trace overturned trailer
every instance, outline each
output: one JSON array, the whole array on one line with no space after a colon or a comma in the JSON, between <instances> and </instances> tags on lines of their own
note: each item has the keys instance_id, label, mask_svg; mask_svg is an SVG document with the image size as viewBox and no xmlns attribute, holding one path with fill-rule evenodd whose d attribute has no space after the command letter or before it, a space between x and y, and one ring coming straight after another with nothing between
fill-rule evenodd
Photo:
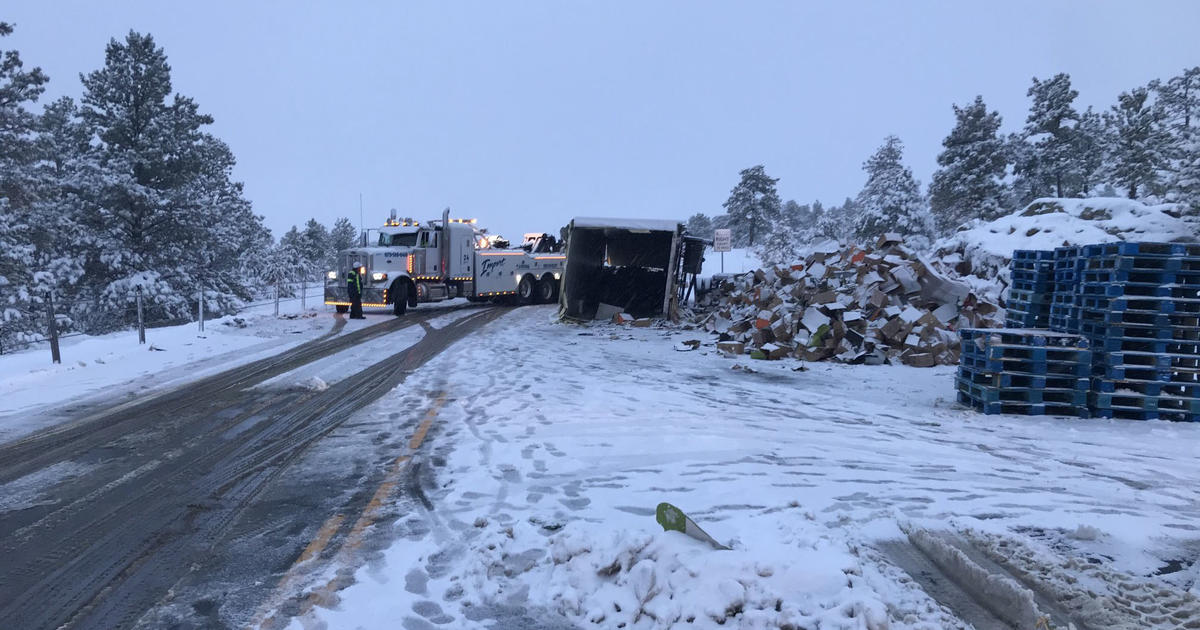
<instances>
[{"instance_id":1,"label":"overturned trailer","mask_svg":"<svg viewBox=\"0 0 1200 630\"><path fill-rule=\"evenodd\" d=\"M646 219L586 218L573 218L567 229L567 249L560 293L560 318L574 320L602 319L623 312L637 318L654 317L678 318L679 303L687 298L688 276L699 273L705 241L686 236L682 222L671 220Z\"/></svg>"}]
</instances>

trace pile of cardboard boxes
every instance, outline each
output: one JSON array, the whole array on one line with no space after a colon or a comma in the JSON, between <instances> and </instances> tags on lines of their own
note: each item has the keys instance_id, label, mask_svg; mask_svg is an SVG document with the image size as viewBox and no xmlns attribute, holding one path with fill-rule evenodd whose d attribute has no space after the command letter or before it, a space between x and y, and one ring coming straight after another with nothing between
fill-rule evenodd
<instances>
[{"instance_id":1,"label":"pile of cardboard boxes","mask_svg":"<svg viewBox=\"0 0 1200 630\"><path fill-rule=\"evenodd\" d=\"M1004 313L997 305L979 298L968 285L938 272L929 262L904 246L899 235L885 234L870 250L852 246L827 246L811 253L801 263L720 278L701 302L695 325L719 335L718 350L734 355L748 354L757 359L799 358L807 361L834 360L850 363L882 364L891 360L922 367L959 362L959 327L999 327Z\"/></svg>"}]
</instances>

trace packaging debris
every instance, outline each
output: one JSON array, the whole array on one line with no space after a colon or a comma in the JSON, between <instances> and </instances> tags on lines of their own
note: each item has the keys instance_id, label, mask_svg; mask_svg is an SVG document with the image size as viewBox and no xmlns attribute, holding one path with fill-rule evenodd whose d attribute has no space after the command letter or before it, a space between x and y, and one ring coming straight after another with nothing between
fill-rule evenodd
<instances>
[{"instance_id":1,"label":"packaging debris","mask_svg":"<svg viewBox=\"0 0 1200 630\"><path fill-rule=\"evenodd\" d=\"M871 250L850 246L820 248L799 264L760 270L727 278L707 294L694 319L695 325L719 336L718 349L723 353L771 360L792 357L808 361L830 360L878 365L897 360L907 365L923 367L956 364L960 356L956 331L961 327L1002 327L1002 309L973 292L970 286L943 273L904 245L899 234L884 234Z\"/></svg>"}]
</instances>

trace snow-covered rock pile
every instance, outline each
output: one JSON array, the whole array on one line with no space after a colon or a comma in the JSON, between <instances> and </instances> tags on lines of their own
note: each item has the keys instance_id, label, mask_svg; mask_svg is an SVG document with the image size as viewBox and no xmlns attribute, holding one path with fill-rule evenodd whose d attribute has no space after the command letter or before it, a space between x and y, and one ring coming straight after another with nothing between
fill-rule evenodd
<instances>
[{"instance_id":1,"label":"snow-covered rock pile","mask_svg":"<svg viewBox=\"0 0 1200 630\"><path fill-rule=\"evenodd\" d=\"M1000 327L1003 315L996 303L981 298L970 286L939 272L929 261L901 244L899 235L887 234L870 250L830 244L811 253L802 263L734 276L720 283L705 299L710 306L695 318L696 325L719 335L718 350L737 355L749 352L754 358L775 359L793 357L811 361L834 359L850 363L880 364L892 358L916 367L958 363L958 327Z\"/></svg>"},{"instance_id":2,"label":"snow-covered rock pile","mask_svg":"<svg viewBox=\"0 0 1200 630\"><path fill-rule=\"evenodd\" d=\"M1052 250L1057 247L1120 241L1168 242L1197 240L1194 229L1180 217L1183 210L1178 204L1147 205L1126 198L1041 198L1032 202L1022 210L989 222L978 220L965 226L957 232L934 243L931 259L941 272L953 271L964 278L979 294L995 300L1009 283L1008 266L1014 249Z\"/></svg>"}]
</instances>

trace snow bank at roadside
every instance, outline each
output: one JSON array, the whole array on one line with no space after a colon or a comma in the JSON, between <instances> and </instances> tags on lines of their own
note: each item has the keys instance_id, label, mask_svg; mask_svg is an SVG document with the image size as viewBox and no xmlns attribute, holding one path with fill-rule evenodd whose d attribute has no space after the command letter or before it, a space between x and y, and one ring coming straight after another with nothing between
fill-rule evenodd
<instances>
[{"instance_id":1,"label":"snow bank at roadside","mask_svg":"<svg viewBox=\"0 0 1200 630\"><path fill-rule=\"evenodd\" d=\"M549 609L585 626L654 629L684 624L694 628L721 628L731 621L738 628L818 627L823 628L887 628L888 615L876 592L864 582L859 561L844 544L821 536L822 525L796 518L787 528L779 528L778 535L756 535L754 539L735 543L733 550L720 551L677 532L617 531L575 521L547 540L537 527L522 521L508 528L494 527L472 547L480 570L469 578L468 599L482 606L516 587L528 590L528 604Z\"/></svg>"},{"instance_id":2,"label":"snow bank at roadside","mask_svg":"<svg viewBox=\"0 0 1200 630\"><path fill-rule=\"evenodd\" d=\"M1021 210L988 222L976 219L954 234L936 241L933 246L936 257L950 268L958 267L959 272L986 278L1001 277L1007 280L1007 266L1013 249L1037 249L1048 250L1063 246L1122 241L1168 242L1182 240L1196 240L1192 228L1178 217L1180 208L1175 204L1146 205L1134 200L1119 198L1039 198Z\"/></svg>"}]
</instances>

